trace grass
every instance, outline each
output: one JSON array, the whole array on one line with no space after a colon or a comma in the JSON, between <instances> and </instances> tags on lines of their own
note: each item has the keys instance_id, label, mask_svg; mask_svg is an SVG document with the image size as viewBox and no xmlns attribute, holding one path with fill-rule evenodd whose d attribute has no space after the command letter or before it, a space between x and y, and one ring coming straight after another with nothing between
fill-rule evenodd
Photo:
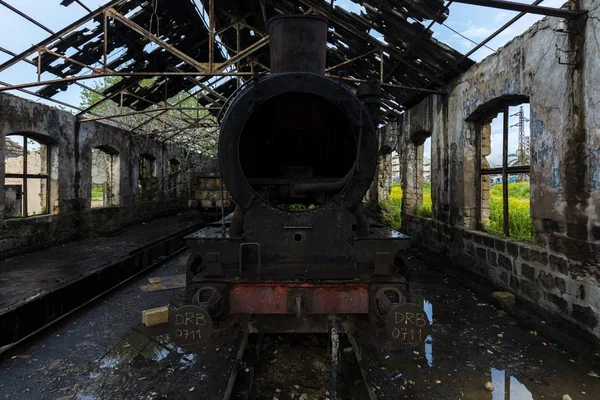
<instances>
[{"instance_id":1,"label":"grass","mask_svg":"<svg viewBox=\"0 0 600 400\"><path fill-rule=\"evenodd\" d=\"M516 182L508 184L509 202L509 212L510 240L535 242L535 235L530 214L530 182ZM402 190L399 184L393 184L390 199L380 202L384 222L396 229L400 229L402 222L401 216L402 198ZM490 191L490 220L485 229L490 233L504 237L503 224L502 184L494 186ZM423 191L423 204L415 209L415 214L422 217L431 218L432 214L431 183L425 181Z\"/></svg>"},{"instance_id":2,"label":"grass","mask_svg":"<svg viewBox=\"0 0 600 400\"><path fill-rule=\"evenodd\" d=\"M415 212L416 215L427 218L432 218L432 209L431 186L431 182L424 182L423 187L423 198L422 205L416 207Z\"/></svg>"},{"instance_id":3,"label":"grass","mask_svg":"<svg viewBox=\"0 0 600 400\"><path fill-rule=\"evenodd\" d=\"M92 201L103 201L104 194L104 190L102 186L97 186L92 189Z\"/></svg>"},{"instance_id":4,"label":"grass","mask_svg":"<svg viewBox=\"0 0 600 400\"><path fill-rule=\"evenodd\" d=\"M400 229L402 221L401 217L402 197L403 196L402 189L399 184L393 184L389 200L384 200L380 202L380 206L382 211L382 217L383 221L395 229Z\"/></svg>"},{"instance_id":5,"label":"grass","mask_svg":"<svg viewBox=\"0 0 600 400\"><path fill-rule=\"evenodd\" d=\"M530 186L529 182L517 182L508 184L509 216L510 238L515 240L535 242L535 235L530 214ZM503 188L503 184L499 184L490 189L490 221L485 227L488 232L504 237L503 224L504 224L502 194Z\"/></svg>"}]
</instances>

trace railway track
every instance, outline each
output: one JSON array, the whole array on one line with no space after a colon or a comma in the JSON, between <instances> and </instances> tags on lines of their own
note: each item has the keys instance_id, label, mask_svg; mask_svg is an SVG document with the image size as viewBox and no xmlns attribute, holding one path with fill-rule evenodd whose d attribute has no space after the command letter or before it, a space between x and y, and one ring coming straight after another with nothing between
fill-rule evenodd
<instances>
[{"instance_id":1,"label":"railway track","mask_svg":"<svg viewBox=\"0 0 600 400\"><path fill-rule=\"evenodd\" d=\"M327 337L327 354L323 355L330 361L329 376L329 384L325 392L328 399L333 400L377 400L377 396L369 382L369 376L356 339L352 333L343 332L337 325L333 325ZM280 392L279 388L273 395L259 394L260 390L257 386L256 378L269 358L262 355L265 338L265 334L242 332L240 341L227 386L223 396L223 400L256 400L278 398ZM309 399L300 393L294 393L290 398ZM277 334L268 334L268 339L282 336ZM281 399L288 398L289 394L281 393ZM310 369L310 364L305 367Z\"/></svg>"}]
</instances>

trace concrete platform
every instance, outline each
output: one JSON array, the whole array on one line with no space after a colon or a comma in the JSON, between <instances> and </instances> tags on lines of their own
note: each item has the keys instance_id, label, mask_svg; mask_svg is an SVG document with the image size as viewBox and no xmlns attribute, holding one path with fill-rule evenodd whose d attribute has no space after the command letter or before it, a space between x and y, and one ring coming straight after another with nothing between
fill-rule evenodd
<instances>
[{"instance_id":1,"label":"concrete platform","mask_svg":"<svg viewBox=\"0 0 600 400\"><path fill-rule=\"evenodd\" d=\"M114 236L90 238L49 248L0 261L0 347L18 340L102 292L168 255L184 247L183 236L198 228L203 221L200 215L194 212L186 212L125 228L120 234ZM27 311L28 319L20 319L18 314Z\"/></svg>"}]
</instances>

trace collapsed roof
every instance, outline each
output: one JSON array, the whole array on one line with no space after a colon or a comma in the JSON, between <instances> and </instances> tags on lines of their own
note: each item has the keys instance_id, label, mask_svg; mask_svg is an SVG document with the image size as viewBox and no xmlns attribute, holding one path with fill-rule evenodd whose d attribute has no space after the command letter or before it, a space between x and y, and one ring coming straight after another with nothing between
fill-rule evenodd
<instances>
[{"instance_id":1,"label":"collapsed roof","mask_svg":"<svg viewBox=\"0 0 600 400\"><path fill-rule=\"evenodd\" d=\"M268 19L279 14L308 13L324 15L329 21L327 66L331 75L344 71L348 85L357 85L362 80L383 78L383 112L389 118L393 118L420 101L431 92L438 91L475 63L448 46L432 38L431 24L444 22L449 14L443 0L351 0L364 8L360 15L349 11L329 0L214 0L215 45L211 45L209 29L210 0L132 0L109 2L114 11L176 50L171 51L109 14L107 35L104 31L104 14L95 15L91 23L81 24L45 46L51 52L41 52L39 58L32 60L41 70L65 78L89 73L89 66L102 67L106 54L108 70L120 73L158 73L154 80L148 83L148 76L125 76L118 82L104 89L102 94L134 110L140 111L162 103L175 93L186 92L216 81L211 75L177 76L159 73L196 73L211 60L220 72L247 73L269 70L269 49L265 41ZM237 89L236 77L221 76L218 82L199 99L200 105L218 108ZM64 81L46 85L36 92L43 97L49 98L66 89L74 81ZM69 7L75 0L63 0L62 4ZM238 53L246 57L232 60ZM198 63L193 66L189 59Z\"/></svg>"}]
</instances>

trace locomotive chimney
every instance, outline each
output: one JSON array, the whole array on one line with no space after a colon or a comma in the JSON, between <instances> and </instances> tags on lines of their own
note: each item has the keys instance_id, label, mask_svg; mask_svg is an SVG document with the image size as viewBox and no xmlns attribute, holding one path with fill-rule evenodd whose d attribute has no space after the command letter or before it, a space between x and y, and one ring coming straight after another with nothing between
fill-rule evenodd
<instances>
[{"instance_id":1,"label":"locomotive chimney","mask_svg":"<svg viewBox=\"0 0 600 400\"><path fill-rule=\"evenodd\" d=\"M268 27L270 39L270 60L272 73L291 72L306 72L324 75L326 66L326 59L328 23L326 19L320 16L299 14L293 15L278 16L271 19Z\"/></svg>"}]
</instances>

